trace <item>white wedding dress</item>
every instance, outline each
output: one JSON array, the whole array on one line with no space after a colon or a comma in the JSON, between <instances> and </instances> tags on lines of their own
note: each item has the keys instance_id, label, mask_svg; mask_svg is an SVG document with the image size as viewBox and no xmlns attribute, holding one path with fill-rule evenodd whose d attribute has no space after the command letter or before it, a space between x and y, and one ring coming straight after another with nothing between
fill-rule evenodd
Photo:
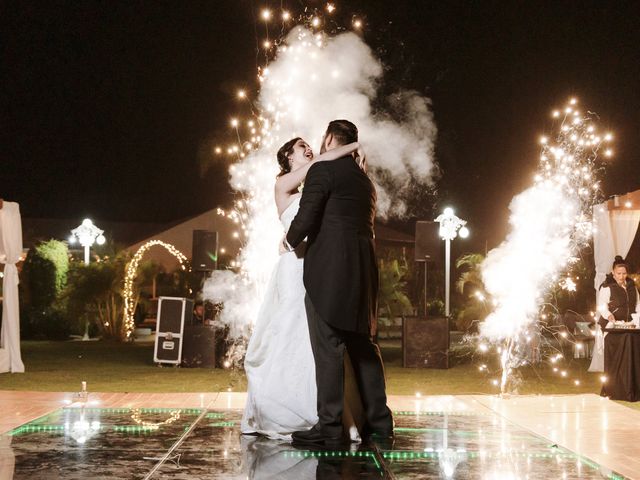
<instances>
[{"instance_id":1,"label":"white wedding dress","mask_svg":"<svg viewBox=\"0 0 640 480\"><path fill-rule=\"evenodd\" d=\"M279 259L269 282L247 350L244 364L248 382L247 400L241 424L241 431L245 434L258 433L274 439L290 440L292 432L308 429L317 423L317 392L314 360L310 342L304 301L305 291L303 280L303 247L280 255ZM299 209L300 195L297 195L279 218L286 232ZM345 401L345 422L352 440L359 441L358 431L353 422L351 410Z\"/></svg>"}]
</instances>

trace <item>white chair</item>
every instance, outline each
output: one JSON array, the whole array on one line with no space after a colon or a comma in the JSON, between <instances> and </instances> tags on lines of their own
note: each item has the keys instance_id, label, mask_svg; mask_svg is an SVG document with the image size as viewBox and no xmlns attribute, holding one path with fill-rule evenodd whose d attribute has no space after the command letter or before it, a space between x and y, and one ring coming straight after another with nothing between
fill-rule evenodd
<instances>
[{"instance_id":1,"label":"white chair","mask_svg":"<svg viewBox=\"0 0 640 480\"><path fill-rule=\"evenodd\" d=\"M576 322L574 330L574 341L573 348L574 358L590 358L592 355L592 347L594 343L594 337L590 327L592 323L588 322Z\"/></svg>"},{"instance_id":2,"label":"white chair","mask_svg":"<svg viewBox=\"0 0 640 480\"><path fill-rule=\"evenodd\" d=\"M588 372L604 372L604 336L600 325L596 323L596 331L592 359Z\"/></svg>"}]
</instances>

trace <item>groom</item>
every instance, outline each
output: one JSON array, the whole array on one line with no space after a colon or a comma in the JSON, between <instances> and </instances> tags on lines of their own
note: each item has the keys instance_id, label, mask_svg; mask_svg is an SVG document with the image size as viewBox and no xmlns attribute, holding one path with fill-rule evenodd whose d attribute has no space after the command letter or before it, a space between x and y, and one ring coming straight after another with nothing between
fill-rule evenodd
<instances>
[{"instance_id":1,"label":"groom","mask_svg":"<svg viewBox=\"0 0 640 480\"><path fill-rule=\"evenodd\" d=\"M373 184L351 155L330 162L318 162L311 167L307 174L299 209L283 242L286 249L296 248L307 236L307 244L304 263L304 283L307 293L305 300L311 345L314 354L318 397L318 423L308 431L293 432L293 442L307 444L330 445L341 441L344 435L342 421L344 393L344 368L343 357L345 348L351 359L367 422L361 434L385 437L393 436L393 419L386 403L384 371L380 353L371 336L375 333L378 285L378 273L374 248L374 225L376 194ZM322 152L357 141L359 132L354 124L346 120L335 120L330 122L323 139Z\"/></svg>"}]
</instances>

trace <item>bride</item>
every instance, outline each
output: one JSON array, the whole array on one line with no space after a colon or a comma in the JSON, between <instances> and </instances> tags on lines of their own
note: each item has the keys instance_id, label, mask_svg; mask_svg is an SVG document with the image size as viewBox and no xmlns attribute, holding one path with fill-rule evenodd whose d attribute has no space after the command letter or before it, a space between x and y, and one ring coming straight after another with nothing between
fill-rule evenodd
<instances>
[{"instance_id":1,"label":"bride","mask_svg":"<svg viewBox=\"0 0 640 480\"><path fill-rule=\"evenodd\" d=\"M309 337L304 300L303 269L304 241L296 251L284 253L280 256L266 291L248 347L244 364L248 382L248 396L241 424L242 434L261 434L273 439L290 440L292 432L310 428L317 423L317 395L314 360ZM277 158L281 170L275 184L275 201L283 228L287 231L298 210L301 195L299 191L309 169L315 162L335 160L354 153L357 157L360 168L365 169L365 158L358 142L327 151L316 157L307 143L299 137L286 142L278 151ZM345 402L344 423L351 439L359 442L358 433L349 404L354 402ZM348 398L353 397L348 384L345 389ZM356 389L353 393L354 401L357 394Z\"/></svg>"}]
</instances>

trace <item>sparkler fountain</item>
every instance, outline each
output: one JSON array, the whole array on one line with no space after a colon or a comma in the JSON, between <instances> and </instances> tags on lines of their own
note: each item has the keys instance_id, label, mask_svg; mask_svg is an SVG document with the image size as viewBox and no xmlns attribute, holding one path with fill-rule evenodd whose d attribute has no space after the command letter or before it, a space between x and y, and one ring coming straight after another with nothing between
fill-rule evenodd
<instances>
[{"instance_id":1,"label":"sparkler fountain","mask_svg":"<svg viewBox=\"0 0 640 480\"><path fill-rule=\"evenodd\" d=\"M491 297L494 309L481 325L480 336L496 347L500 357L501 372L500 387L502 395L508 393L510 376L513 370L523 363L523 354L537 324L546 295L554 284L571 286L566 277L580 250L592 236L592 209L600 192L597 174L599 169L597 161L599 150L612 139L611 134L601 135L596 130L596 116L592 112L580 112L576 99L571 99L564 109L553 112L553 117L558 121L556 136L540 138L542 144L539 167L532 186L512 199L510 222L511 230L506 239L500 246L490 252L482 265L482 276L487 292ZM605 156L612 156L612 150L606 147ZM481 346L485 351L487 347L484 342Z\"/></svg>"},{"instance_id":2,"label":"sparkler fountain","mask_svg":"<svg viewBox=\"0 0 640 480\"><path fill-rule=\"evenodd\" d=\"M214 154L223 155L224 151L236 161L230 167L230 183L240 196L232 211L219 213L230 218L238 225L243 247L234 264L238 266L237 271L216 271L205 283L203 294L205 298L224 304L220 321L230 327L230 336L237 339L246 339L258 312L264 291L278 256L277 246L284 232L277 218L273 195L277 167L275 153L278 147L292 137L300 136L317 145L329 121L338 118L347 118L359 126L361 140L365 145L371 175L378 189L378 216L402 216L406 210L404 199L414 184L431 189L437 170L433 157L436 129L428 99L410 91L399 91L386 101L387 111L373 111L372 104L382 79L383 67L357 33L363 25L358 19L353 20L354 32L346 32L333 36L322 32L323 18L316 12L310 16L301 17L301 25L294 26L278 40L267 39L261 44L274 59L258 70L259 93L255 102L250 101L251 93L244 89L238 92L238 100L251 103L254 114L250 119L233 118L230 123L236 140L225 149L216 146ZM381 174L393 181L395 187L392 195L379 180ZM274 12L264 11L260 18L266 24L277 19ZM232 363L241 361L243 352L241 340L240 348L231 354ZM282 12L283 26L292 19L291 12ZM332 5L328 13L332 14L336 7Z\"/></svg>"}]
</instances>

